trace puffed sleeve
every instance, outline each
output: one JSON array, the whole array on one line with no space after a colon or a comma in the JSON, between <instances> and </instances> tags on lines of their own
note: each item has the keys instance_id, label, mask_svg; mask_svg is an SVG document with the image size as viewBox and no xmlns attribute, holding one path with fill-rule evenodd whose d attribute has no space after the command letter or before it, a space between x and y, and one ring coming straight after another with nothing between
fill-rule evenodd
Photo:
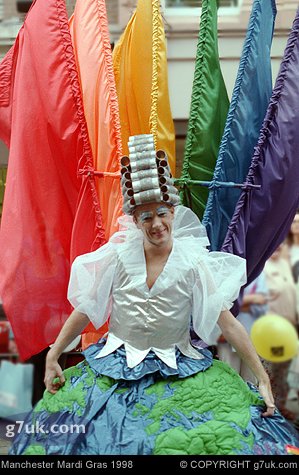
<instances>
[{"instance_id":1,"label":"puffed sleeve","mask_svg":"<svg viewBox=\"0 0 299 475\"><path fill-rule=\"evenodd\" d=\"M219 317L222 310L229 310L238 296L241 288L246 282L246 261L239 257L228 253L218 252L209 252L199 258L197 266L195 270L195 283L193 287L192 317L194 329L198 336L205 342L210 345L216 344L217 340L221 333L220 328L217 323Z\"/></svg>"},{"instance_id":2,"label":"puffed sleeve","mask_svg":"<svg viewBox=\"0 0 299 475\"><path fill-rule=\"evenodd\" d=\"M87 315L96 329L103 325L109 316L111 305L111 294L117 261L117 256L114 248L109 242L97 250L77 257L72 264L70 279L68 289L68 299L75 309Z\"/></svg>"}]
</instances>

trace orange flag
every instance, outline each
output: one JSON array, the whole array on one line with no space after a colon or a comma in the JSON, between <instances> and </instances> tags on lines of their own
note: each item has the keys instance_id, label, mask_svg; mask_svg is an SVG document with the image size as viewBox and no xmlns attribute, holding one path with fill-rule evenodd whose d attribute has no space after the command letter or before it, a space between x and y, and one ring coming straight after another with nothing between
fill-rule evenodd
<instances>
[{"instance_id":1,"label":"orange flag","mask_svg":"<svg viewBox=\"0 0 299 475\"><path fill-rule=\"evenodd\" d=\"M120 185L120 159L122 154L120 124L116 89L113 68L105 1L101 0L77 0L75 11L69 22L84 106L84 110L93 157L93 169L83 168L80 173L95 175L96 187L106 242L112 234L118 230L118 218L122 213L122 195ZM96 341L107 331L107 324L97 330L90 324L82 338L83 348ZM84 219L88 219L88 209L78 216L76 225L77 229L84 230ZM73 257L76 257L76 250L73 246ZM76 245L76 233L73 238L74 246Z\"/></svg>"},{"instance_id":2,"label":"orange flag","mask_svg":"<svg viewBox=\"0 0 299 475\"><path fill-rule=\"evenodd\" d=\"M105 233L106 241L118 228L117 219L122 213L122 197L120 185L120 160L122 153L119 115L116 88L114 78L111 47L109 37L105 0L77 0L75 11L69 22L83 99L84 109L93 156L94 168L96 172L97 188Z\"/></svg>"},{"instance_id":3,"label":"orange flag","mask_svg":"<svg viewBox=\"0 0 299 475\"><path fill-rule=\"evenodd\" d=\"M169 99L168 84L167 61L164 26L160 10L160 0L139 0L136 9L123 34L113 51L113 61L120 113L122 141L124 155L128 153L127 143L130 135L149 133L154 135L157 149L162 148L167 152L172 173L174 176L176 163L175 154L175 134Z\"/></svg>"}]
</instances>

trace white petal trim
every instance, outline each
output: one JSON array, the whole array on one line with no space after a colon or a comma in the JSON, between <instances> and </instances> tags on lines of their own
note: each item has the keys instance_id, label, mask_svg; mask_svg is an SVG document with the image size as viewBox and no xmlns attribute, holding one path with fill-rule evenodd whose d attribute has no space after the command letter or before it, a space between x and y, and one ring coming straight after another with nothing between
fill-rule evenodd
<instances>
[{"instance_id":1,"label":"white petal trim","mask_svg":"<svg viewBox=\"0 0 299 475\"><path fill-rule=\"evenodd\" d=\"M162 360L166 365L172 368L177 369L177 363L176 359L175 346L171 347L173 348L161 349L153 347L152 349L158 358Z\"/></svg>"},{"instance_id":2,"label":"white petal trim","mask_svg":"<svg viewBox=\"0 0 299 475\"><path fill-rule=\"evenodd\" d=\"M181 343L165 349L158 348L154 347L148 348L144 350L140 350L119 338L110 332L105 345L95 357L96 360L112 353L121 346L124 345L126 354L126 360L129 368L133 368L143 361L151 350L156 354L156 356L168 366L174 369L177 369L176 352L176 347L186 356L196 359L201 359L205 357L201 354L188 343L188 344Z\"/></svg>"},{"instance_id":3,"label":"white petal trim","mask_svg":"<svg viewBox=\"0 0 299 475\"><path fill-rule=\"evenodd\" d=\"M124 341L116 336L110 332L109 331L108 337L106 343L99 353L95 356L95 359L97 359L108 355L112 353L117 349L124 344Z\"/></svg>"},{"instance_id":4,"label":"white petal trim","mask_svg":"<svg viewBox=\"0 0 299 475\"><path fill-rule=\"evenodd\" d=\"M136 366L143 361L149 352L151 348L149 348L145 350L139 350L134 347L128 343L123 344L125 347L127 364L129 368L132 368Z\"/></svg>"}]
</instances>

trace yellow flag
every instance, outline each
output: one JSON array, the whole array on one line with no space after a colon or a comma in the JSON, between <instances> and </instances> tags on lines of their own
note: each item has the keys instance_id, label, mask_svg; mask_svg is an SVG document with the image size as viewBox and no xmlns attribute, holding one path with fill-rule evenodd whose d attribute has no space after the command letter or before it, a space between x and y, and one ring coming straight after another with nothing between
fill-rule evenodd
<instances>
[{"instance_id":1,"label":"yellow flag","mask_svg":"<svg viewBox=\"0 0 299 475\"><path fill-rule=\"evenodd\" d=\"M119 105L122 139L123 153L128 154L127 144L129 136L147 133L153 133L155 140L156 148L165 150L168 156L172 173L175 177L175 134L169 99L167 61L165 35L159 0L139 0L136 9L123 34L114 49L113 56L113 62Z\"/></svg>"}]
</instances>

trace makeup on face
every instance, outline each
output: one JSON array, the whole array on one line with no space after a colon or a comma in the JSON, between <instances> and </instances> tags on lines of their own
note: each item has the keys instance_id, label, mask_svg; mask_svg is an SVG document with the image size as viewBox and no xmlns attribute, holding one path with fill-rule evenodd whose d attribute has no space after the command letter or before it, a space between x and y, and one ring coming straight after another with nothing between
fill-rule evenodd
<instances>
[{"instance_id":1,"label":"makeup on face","mask_svg":"<svg viewBox=\"0 0 299 475\"><path fill-rule=\"evenodd\" d=\"M171 212L169 208L165 206L160 206L154 210L146 211L142 211L139 216L139 219L142 224L150 223L153 221L155 213L159 218L168 217L171 213Z\"/></svg>"}]
</instances>

